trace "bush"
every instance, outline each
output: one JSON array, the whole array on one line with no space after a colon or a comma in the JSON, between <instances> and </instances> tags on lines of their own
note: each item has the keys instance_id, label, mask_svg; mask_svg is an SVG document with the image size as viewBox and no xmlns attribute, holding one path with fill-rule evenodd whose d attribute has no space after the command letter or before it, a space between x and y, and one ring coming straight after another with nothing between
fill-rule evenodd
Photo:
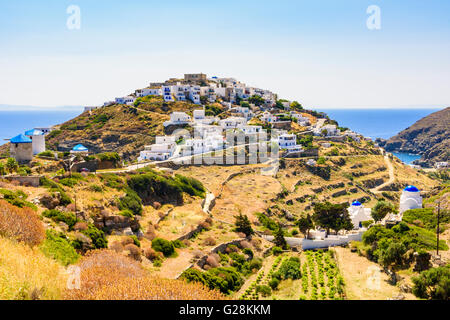
<instances>
[{"instance_id":1,"label":"bush","mask_svg":"<svg viewBox=\"0 0 450 320\"><path fill-rule=\"evenodd\" d=\"M92 241L93 245L96 249L107 248L107 240L105 236L104 232L95 227L94 225L90 224L86 230L81 231L81 234L82 233L89 237Z\"/></svg>"},{"instance_id":2,"label":"bush","mask_svg":"<svg viewBox=\"0 0 450 320\"><path fill-rule=\"evenodd\" d=\"M42 214L43 216L51 219L56 222L63 222L69 226L69 229L72 229L73 227L77 222L78 221L75 214L74 213L58 211L58 210L53 209L51 210L45 210Z\"/></svg>"},{"instance_id":3,"label":"bush","mask_svg":"<svg viewBox=\"0 0 450 320\"><path fill-rule=\"evenodd\" d=\"M281 276L285 279L289 279L289 278L294 280L302 278L301 277L301 272L300 267L301 269L300 259L296 257L291 257L288 259L284 260L280 267L279 272Z\"/></svg>"},{"instance_id":4,"label":"bush","mask_svg":"<svg viewBox=\"0 0 450 320\"><path fill-rule=\"evenodd\" d=\"M126 195L119 200L119 209L123 211L124 210L128 210L137 215L141 215L143 210L142 205L142 201L140 197L139 197L137 193L130 189L127 189L127 191Z\"/></svg>"},{"instance_id":5,"label":"bush","mask_svg":"<svg viewBox=\"0 0 450 320\"><path fill-rule=\"evenodd\" d=\"M70 264L76 263L80 256L79 255L64 234L59 234L51 230L46 230L46 238L40 247L43 253L47 256L59 261L62 265L66 266Z\"/></svg>"},{"instance_id":6,"label":"bush","mask_svg":"<svg viewBox=\"0 0 450 320\"><path fill-rule=\"evenodd\" d=\"M278 255L283 253L283 252L282 248L278 247L279 246L274 246L272 249L272 254L274 255Z\"/></svg>"},{"instance_id":7,"label":"bush","mask_svg":"<svg viewBox=\"0 0 450 320\"><path fill-rule=\"evenodd\" d=\"M172 242L169 241L161 238L156 238L152 240L152 248L156 251L161 252L165 255L164 256L168 257L174 254L175 252L175 248Z\"/></svg>"},{"instance_id":8,"label":"bush","mask_svg":"<svg viewBox=\"0 0 450 320\"><path fill-rule=\"evenodd\" d=\"M136 247L141 247L140 241L138 240L137 236L133 235L130 236L130 237L133 241L134 245L138 246Z\"/></svg>"},{"instance_id":9,"label":"bush","mask_svg":"<svg viewBox=\"0 0 450 320\"><path fill-rule=\"evenodd\" d=\"M273 289L271 290L275 290L277 289L280 282L281 281L275 278L273 278L269 281L268 285L269 283L269 286Z\"/></svg>"},{"instance_id":10,"label":"bush","mask_svg":"<svg viewBox=\"0 0 450 320\"><path fill-rule=\"evenodd\" d=\"M198 270L191 268L185 271L181 276L181 278L186 280L188 283L193 282L198 282L205 285L211 289L215 289L219 290L223 293L227 294L231 292L239 289L243 284L243 280L234 268L218 267L220 268L211 268L206 272L202 272Z\"/></svg>"},{"instance_id":11,"label":"bush","mask_svg":"<svg viewBox=\"0 0 450 320\"><path fill-rule=\"evenodd\" d=\"M0 200L0 236L1 236L13 239L17 241L24 242L31 246L38 245L43 241L45 236L44 227L42 223L35 212L29 208L18 208L3 200Z\"/></svg>"},{"instance_id":12,"label":"bush","mask_svg":"<svg viewBox=\"0 0 450 320\"><path fill-rule=\"evenodd\" d=\"M60 203L61 205L66 206L73 202L72 201L69 196L65 193L64 189L57 183L45 177L41 177L43 178L40 178L40 185L41 185L46 188L50 191L59 192L61 196Z\"/></svg>"},{"instance_id":13,"label":"bush","mask_svg":"<svg viewBox=\"0 0 450 320\"><path fill-rule=\"evenodd\" d=\"M414 284L412 291L414 295L418 297L423 299L442 300L450 300L450 264L443 267L434 268L424 271L417 277L413 277L412 280Z\"/></svg>"},{"instance_id":14,"label":"bush","mask_svg":"<svg viewBox=\"0 0 450 320\"><path fill-rule=\"evenodd\" d=\"M49 150L42 152L37 155L39 157L49 157L54 158L54 153L51 151L47 151Z\"/></svg>"},{"instance_id":15,"label":"bush","mask_svg":"<svg viewBox=\"0 0 450 320\"><path fill-rule=\"evenodd\" d=\"M37 208L34 204L27 201L26 202L27 196L25 193L20 190L19 190L15 192L11 190L4 189L0 189L0 194L3 195L3 199L13 205L20 208L28 207L34 210L36 212Z\"/></svg>"},{"instance_id":16,"label":"bush","mask_svg":"<svg viewBox=\"0 0 450 320\"><path fill-rule=\"evenodd\" d=\"M270 287L266 285L260 285L256 287L256 291L257 293L261 293L264 297L269 296L272 292L271 287Z\"/></svg>"}]
</instances>

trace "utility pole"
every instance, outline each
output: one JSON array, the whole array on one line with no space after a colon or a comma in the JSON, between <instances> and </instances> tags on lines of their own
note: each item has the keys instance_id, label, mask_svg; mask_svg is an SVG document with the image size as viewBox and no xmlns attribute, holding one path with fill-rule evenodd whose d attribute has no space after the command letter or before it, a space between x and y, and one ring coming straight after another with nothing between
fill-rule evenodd
<instances>
[{"instance_id":1,"label":"utility pole","mask_svg":"<svg viewBox=\"0 0 450 320\"><path fill-rule=\"evenodd\" d=\"M438 207L437 216L437 240L436 249L437 255L439 258L439 234L440 230L439 226L440 220L440 200L438 203L437 209Z\"/></svg>"}]
</instances>

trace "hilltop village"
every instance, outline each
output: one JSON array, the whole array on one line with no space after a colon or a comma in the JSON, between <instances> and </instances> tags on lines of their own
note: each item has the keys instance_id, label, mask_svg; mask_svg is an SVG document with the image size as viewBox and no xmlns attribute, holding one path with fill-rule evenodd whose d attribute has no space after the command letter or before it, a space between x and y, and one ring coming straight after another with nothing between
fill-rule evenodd
<instances>
[{"instance_id":1,"label":"hilltop village","mask_svg":"<svg viewBox=\"0 0 450 320\"><path fill-rule=\"evenodd\" d=\"M262 299L319 300L346 299L404 299L431 298L420 284L427 272L447 271L450 215L447 165L426 171L405 165L370 139L339 124L325 114L308 109L298 102L282 99L271 91L248 86L233 78L208 77L200 72L154 84L99 106L88 106L78 117L50 128L34 128L16 135L0 148L0 250L7 263L0 265L0 298L53 299L227 299L257 300ZM75 266L81 269L81 282L90 285L74 290L66 288L67 271ZM13 276L5 265L24 271ZM436 219L437 205L441 216ZM360 283L372 283L365 288Z\"/></svg>"}]
</instances>

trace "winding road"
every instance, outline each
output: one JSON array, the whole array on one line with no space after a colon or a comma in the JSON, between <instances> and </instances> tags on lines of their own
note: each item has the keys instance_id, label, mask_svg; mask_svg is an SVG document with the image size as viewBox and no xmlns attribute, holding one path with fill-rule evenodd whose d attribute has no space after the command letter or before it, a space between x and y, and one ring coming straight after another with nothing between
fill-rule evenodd
<instances>
[{"instance_id":1,"label":"winding road","mask_svg":"<svg viewBox=\"0 0 450 320\"><path fill-rule=\"evenodd\" d=\"M394 168L392 163L388 155L387 154L384 156L384 160L388 169L389 173L389 180L386 182L372 189L370 189L371 192L375 194L378 194L382 192L381 189L393 183L395 180Z\"/></svg>"}]
</instances>

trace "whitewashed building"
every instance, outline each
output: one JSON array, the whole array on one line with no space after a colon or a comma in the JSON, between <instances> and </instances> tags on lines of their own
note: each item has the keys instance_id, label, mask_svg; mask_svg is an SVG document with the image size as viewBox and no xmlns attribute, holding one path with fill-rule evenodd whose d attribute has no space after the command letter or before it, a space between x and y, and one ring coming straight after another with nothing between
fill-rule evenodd
<instances>
[{"instance_id":1,"label":"whitewashed building","mask_svg":"<svg viewBox=\"0 0 450 320\"><path fill-rule=\"evenodd\" d=\"M181 125L190 124L191 122L191 117L187 114L184 112L173 112L170 116L170 120L163 123L164 126L166 127L170 125Z\"/></svg>"},{"instance_id":2,"label":"whitewashed building","mask_svg":"<svg viewBox=\"0 0 450 320\"><path fill-rule=\"evenodd\" d=\"M120 97L115 99L115 102L118 104L122 104L131 105L135 102L136 98L132 96L128 96L124 97Z\"/></svg>"},{"instance_id":3,"label":"whitewashed building","mask_svg":"<svg viewBox=\"0 0 450 320\"><path fill-rule=\"evenodd\" d=\"M168 160L172 155L174 151L176 146L175 137L173 136L157 136L155 140L155 144L149 146L145 146L143 151L141 151L138 160L139 162L149 160L157 161L161 161Z\"/></svg>"},{"instance_id":4,"label":"whitewashed building","mask_svg":"<svg viewBox=\"0 0 450 320\"><path fill-rule=\"evenodd\" d=\"M412 185L408 186L404 189L400 198L400 206L399 213L401 214L407 210L412 209L422 208L422 198L420 192L418 188Z\"/></svg>"},{"instance_id":5,"label":"whitewashed building","mask_svg":"<svg viewBox=\"0 0 450 320\"><path fill-rule=\"evenodd\" d=\"M143 97L153 95L157 96L161 96L162 95L162 91L161 88L145 88L143 89L137 89L135 93L137 97Z\"/></svg>"},{"instance_id":6,"label":"whitewashed building","mask_svg":"<svg viewBox=\"0 0 450 320\"><path fill-rule=\"evenodd\" d=\"M241 117L228 117L230 118L223 119L219 121L219 125L223 128L225 129L229 129L238 128L244 126L247 122L247 120L245 118Z\"/></svg>"},{"instance_id":7,"label":"whitewashed building","mask_svg":"<svg viewBox=\"0 0 450 320\"><path fill-rule=\"evenodd\" d=\"M354 201L348 209L348 212L351 220L354 227L354 229L359 229L363 227L361 223L365 221L374 220L373 219L371 215L371 210L370 208L366 208L358 201Z\"/></svg>"},{"instance_id":8,"label":"whitewashed building","mask_svg":"<svg viewBox=\"0 0 450 320\"><path fill-rule=\"evenodd\" d=\"M36 155L46 150L45 141L45 134L42 130L33 129L25 132L25 136L26 136L32 140L32 147L33 155Z\"/></svg>"},{"instance_id":9,"label":"whitewashed building","mask_svg":"<svg viewBox=\"0 0 450 320\"><path fill-rule=\"evenodd\" d=\"M267 111L264 111L260 119L265 122L272 123L276 122L278 119L278 117L274 115Z\"/></svg>"}]
</instances>

